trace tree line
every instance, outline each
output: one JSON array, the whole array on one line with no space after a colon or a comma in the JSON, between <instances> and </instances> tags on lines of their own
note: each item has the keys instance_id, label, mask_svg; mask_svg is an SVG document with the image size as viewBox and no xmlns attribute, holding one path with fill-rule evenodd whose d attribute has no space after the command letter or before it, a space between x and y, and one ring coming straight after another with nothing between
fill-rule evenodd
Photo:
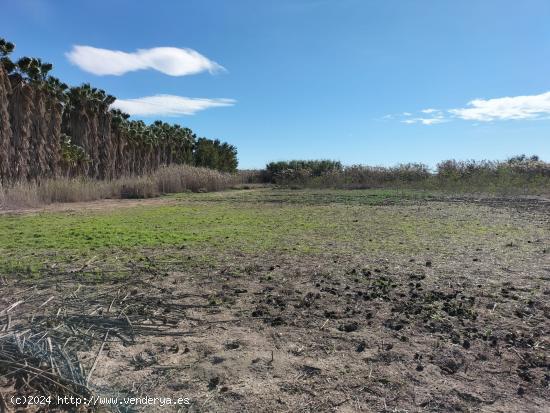
<instances>
[{"instance_id":1,"label":"tree line","mask_svg":"<svg viewBox=\"0 0 550 413\"><path fill-rule=\"evenodd\" d=\"M111 107L117 98L87 84L71 87L49 74L54 66L37 58L23 57L14 62L9 58L16 45L0 38L0 182L5 183L63 176L68 177L84 176L96 179L113 179L124 176L148 174L164 165L185 164L200 166L227 172L235 172L238 164L236 147L216 139L199 138L191 129L179 125L156 121L149 125L140 120L131 120L129 115Z\"/></svg>"},{"instance_id":2,"label":"tree line","mask_svg":"<svg viewBox=\"0 0 550 413\"><path fill-rule=\"evenodd\" d=\"M452 192L468 192L546 194L550 187L550 163L544 161L537 156L517 155L502 161L446 160L437 164L435 170L431 170L429 166L421 163L410 163L387 167L381 166L358 165L344 166L339 161L327 160L297 160L273 162L267 164L265 170L259 172L259 180L279 185L322 188L327 187L352 189L367 188L402 188L444 190Z\"/></svg>"}]
</instances>

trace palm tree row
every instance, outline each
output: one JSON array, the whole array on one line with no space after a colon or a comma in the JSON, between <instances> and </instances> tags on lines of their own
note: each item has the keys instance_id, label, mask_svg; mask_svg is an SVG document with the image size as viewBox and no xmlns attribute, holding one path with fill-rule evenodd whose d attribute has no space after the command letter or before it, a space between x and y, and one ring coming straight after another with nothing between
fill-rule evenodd
<instances>
[{"instance_id":1,"label":"palm tree row","mask_svg":"<svg viewBox=\"0 0 550 413\"><path fill-rule=\"evenodd\" d=\"M111 179L123 176L149 173L164 165L179 164L192 164L233 173L237 167L237 152L234 146L215 140L199 138L188 128L157 121L149 125L139 120L130 120L129 115L110 107L116 99L104 91L86 84L76 87L70 87L56 78L49 75L52 65L35 58L24 57L13 63L9 56L16 46L0 38L0 181L4 183L60 176L85 176L97 179Z\"/></svg>"}]
</instances>

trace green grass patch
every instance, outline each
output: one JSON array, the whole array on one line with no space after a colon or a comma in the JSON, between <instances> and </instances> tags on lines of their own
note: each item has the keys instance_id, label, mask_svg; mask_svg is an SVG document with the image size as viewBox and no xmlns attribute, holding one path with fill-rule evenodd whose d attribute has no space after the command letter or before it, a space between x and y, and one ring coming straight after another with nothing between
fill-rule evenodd
<instances>
[{"instance_id":1,"label":"green grass patch","mask_svg":"<svg viewBox=\"0 0 550 413\"><path fill-rule=\"evenodd\" d=\"M186 251L204 252L202 260L207 261L209 255L240 251L244 253L339 254L358 253L411 255L433 248L451 251L475 243L491 242L504 243L512 237L521 237L531 229L512 225L505 219L478 206L429 203L420 206L416 201L428 195L419 193L374 190L348 191L314 191L310 190L282 191L261 189L256 190L201 194L182 194L171 197L175 204L121 208L110 211L88 211L43 213L32 215L4 216L0 218L0 253L2 257L1 271L5 273L35 273L42 265L69 267L93 258L103 264L119 264L138 259L146 253L167 257L180 256Z\"/></svg>"}]
</instances>

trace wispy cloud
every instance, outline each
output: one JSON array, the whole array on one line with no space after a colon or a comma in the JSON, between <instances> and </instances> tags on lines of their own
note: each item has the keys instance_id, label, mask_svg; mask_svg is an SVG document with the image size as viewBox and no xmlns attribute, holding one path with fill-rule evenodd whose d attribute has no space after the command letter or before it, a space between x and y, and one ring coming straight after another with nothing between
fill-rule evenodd
<instances>
[{"instance_id":1,"label":"wispy cloud","mask_svg":"<svg viewBox=\"0 0 550 413\"><path fill-rule=\"evenodd\" d=\"M168 47L160 47L148 49L140 49L131 53L115 50L97 48L89 46L75 45L71 51L65 54L69 61L85 71L98 75L122 75L128 72L149 69L153 69L171 76L182 76L200 73L206 71L213 73L218 71L225 70L222 66L192 49Z\"/></svg>"},{"instance_id":2,"label":"wispy cloud","mask_svg":"<svg viewBox=\"0 0 550 413\"><path fill-rule=\"evenodd\" d=\"M430 108L426 109L425 109L421 111L422 113L427 114L431 114L436 112L440 112L436 109Z\"/></svg>"},{"instance_id":3,"label":"wispy cloud","mask_svg":"<svg viewBox=\"0 0 550 413\"><path fill-rule=\"evenodd\" d=\"M141 116L173 116L192 115L207 108L232 106L237 102L232 99L216 98L218 99L196 98L192 98L170 95L157 95L153 96L132 99L118 99L110 106L132 115Z\"/></svg>"},{"instance_id":4,"label":"wispy cloud","mask_svg":"<svg viewBox=\"0 0 550 413\"><path fill-rule=\"evenodd\" d=\"M432 125L446 122L449 120L442 118L413 118L409 119L406 119L401 121L402 123L409 124L414 124L419 123L423 125Z\"/></svg>"},{"instance_id":5,"label":"wispy cloud","mask_svg":"<svg viewBox=\"0 0 550 413\"><path fill-rule=\"evenodd\" d=\"M422 116L414 117L411 113L407 112L403 113L404 119L401 120L402 123L409 124L413 124L432 125L447 122L445 115L442 111L435 109L426 109L421 111Z\"/></svg>"},{"instance_id":6,"label":"wispy cloud","mask_svg":"<svg viewBox=\"0 0 550 413\"><path fill-rule=\"evenodd\" d=\"M488 122L502 120L521 120L550 119L550 91L542 94L488 99L476 99L469 102L465 107L452 109L443 110L431 108L421 110L418 116L414 117L408 112L404 112L400 115L386 115L385 119L400 119L401 122L407 124L415 124L432 125L446 122L457 119L480 122Z\"/></svg>"}]
</instances>

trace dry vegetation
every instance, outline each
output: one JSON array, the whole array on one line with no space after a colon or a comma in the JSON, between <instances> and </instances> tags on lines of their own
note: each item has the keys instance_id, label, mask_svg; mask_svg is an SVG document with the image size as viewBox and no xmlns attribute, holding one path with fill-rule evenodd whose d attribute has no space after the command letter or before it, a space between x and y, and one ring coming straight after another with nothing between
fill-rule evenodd
<instances>
[{"instance_id":1,"label":"dry vegetation","mask_svg":"<svg viewBox=\"0 0 550 413\"><path fill-rule=\"evenodd\" d=\"M502 161L463 161L449 160L440 162L433 172L427 165L419 163L398 165L394 167L378 167L362 165L344 166L339 162L331 160L275 162L268 164L265 171L261 171L259 175L263 181L294 187L359 189L360 188L398 188L421 189L454 193L515 194L550 194L550 164L541 160L536 156L528 157L521 155Z\"/></svg>"},{"instance_id":2,"label":"dry vegetation","mask_svg":"<svg viewBox=\"0 0 550 413\"><path fill-rule=\"evenodd\" d=\"M181 165L175 166L162 167L155 172L144 176L133 176L111 180L95 180L88 178L67 178L47 179L36 182L22 182L4 187L0 186L0 209L8 210L21 208L36 207L53 203L92 201L102 199L149 198L165 194L185 192L207 192L227 189L241 182L242 178L238 175L220 172L210 169Z\"/></svg>"}]
</instances>

